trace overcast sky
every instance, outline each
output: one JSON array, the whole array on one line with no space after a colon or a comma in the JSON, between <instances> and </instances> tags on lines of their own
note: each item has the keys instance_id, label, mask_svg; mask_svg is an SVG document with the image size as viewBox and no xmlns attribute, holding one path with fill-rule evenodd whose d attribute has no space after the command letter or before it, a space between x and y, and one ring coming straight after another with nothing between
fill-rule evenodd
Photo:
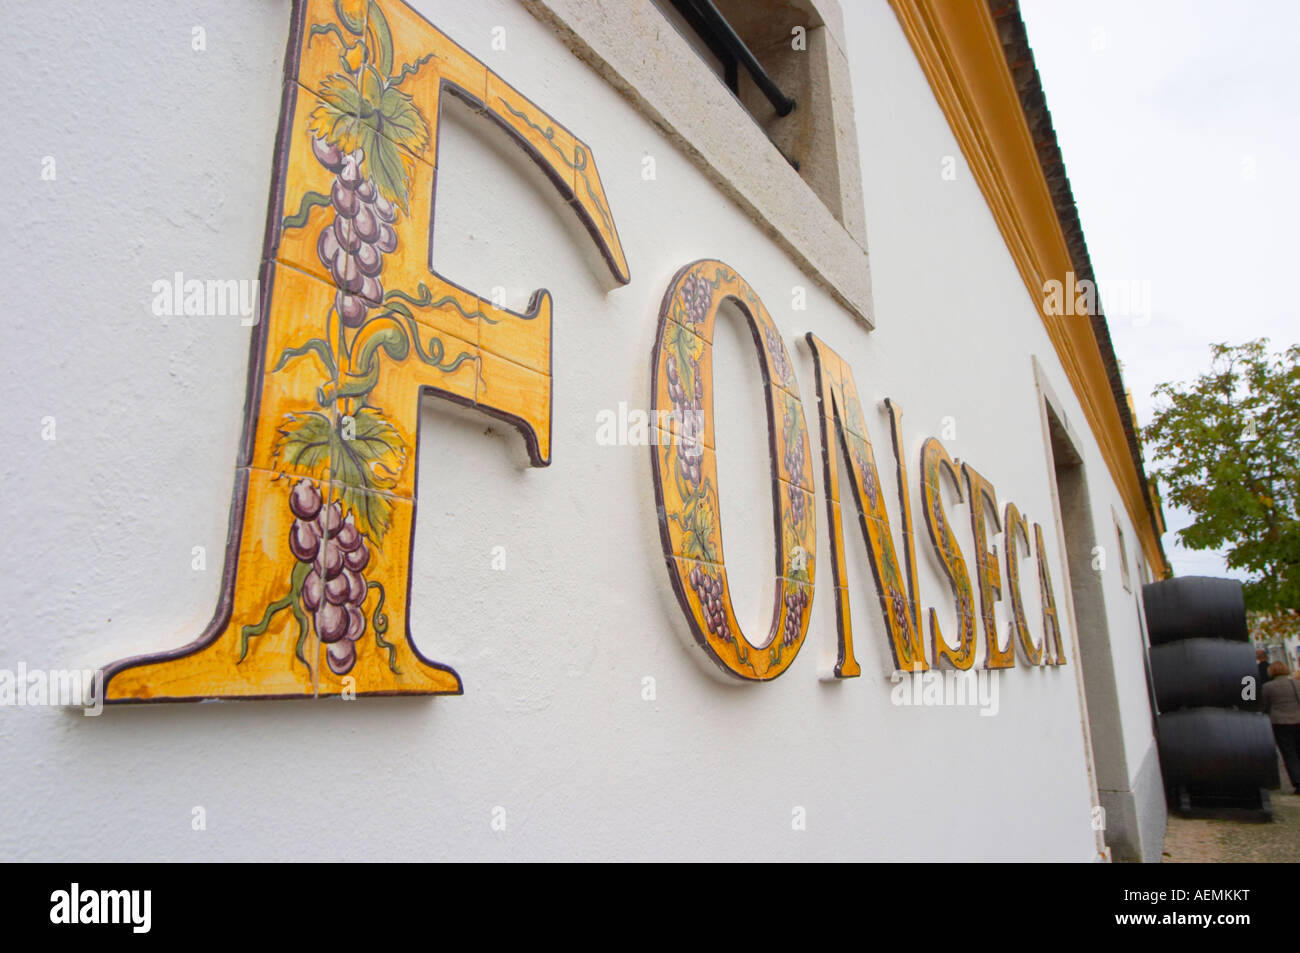
<instances>
[{"instance_id":1,"label":"overcast sky","mask_svg":"<svg viewBox=\"0 0 1300 953\"><path fill-rule=\"evenodd\" d=\"M1150 319L1118 313L1123 302L1102 294L1114 343L1141 425L1151 421L1154 386L1163 381L1189 381L1208 368L1210 342L1238 343L1266 335L1276 350L1300 340L1300 323L1293 286L1300 281L1300 104L1300 59L1300 2L1252 0L1231 4L1178 0L1022 0L1021 8L1099 282L1136 282L1150 293ZM1181 549L1173 532L1191 520L1166 506L1166 550L1177 573L1220 575L1228 572L1220 555Z\"/></svg>"}]
</instances>

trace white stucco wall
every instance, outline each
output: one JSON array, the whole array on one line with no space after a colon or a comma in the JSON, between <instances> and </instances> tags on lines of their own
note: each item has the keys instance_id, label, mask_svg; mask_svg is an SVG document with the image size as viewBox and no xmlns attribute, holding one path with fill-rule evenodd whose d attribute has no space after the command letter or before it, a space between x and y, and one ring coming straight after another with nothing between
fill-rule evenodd
<instances>
[{"instance_id":1,"label":"white stucco wall","mask_svg":"<svg viewBox=\"0 0 1300 953\"><path fill-rule=\"evenodd\" d=\"M98 719L47 708L0 709L0 857L53 859L634 858L1093 859L1096 851L1075 668L1009 671L1000 681L1000 713L891 705L888 650L860 537L846 538L861 679L824 682L835 652L835 617L821 471L816 469L820 566L809 637L791 670L770 685L724 685L698 664L667 582L656 532L648 450L596 444L597 412L646 405L658 302L677 267L706 255L731 263L763 297L793 354L814 442L818 437L812 357L794 342L810 329L851 362L864 402L889 396L901 404L913 483L921 444L953 417L958 436L944 443L1045 529L1062 617L1068 576L1061 561L1030 356L1042 362L1082 439L1099 542L1113 541L1110 509L1123 507L996 225L887 3L845 4L878 329L870 333L827 296L616 93L515 2L421 3L417 8L591 145L631 265L632 284L616 288L546 180L508 142L450 114L441 147L436 264L445 275L481 293L502 284L513 308L542 286L555 295L554 464L528 470L517 433L433 399L423 409L411 622L421 651L461 673L464 697L117 707ZM28 293L9 298L0 380L3 495L1 668L91 666L188 642L204 627L216 601L242 410L249 329L228 318L155 318L150 285L168 277L255 278L261 246L290 3L240 0L186 6L51 3L0 40L7 141L15 158L0 209L23 238L0 244L4 276ZM752 635L770 619L770 499L758 401L719 396L725 548L738 610ZM1114 561L1104 582L1131 769L1152 745L1136 613ZM759 378L747 335L725 324L718 333L716 380L756 398ZM951 633L956 623L917 511L921 595ZM888 500L897 500L887 424L868 415ZM1040 632L1035 566L1026 556L1021 575L1031 630ZM968 558L974 547L964 506L949 508ZM807 287L808 310L791 311L793 287ZM506 547L507 571L490 569L492 547ZM207 52L191 51L191 29L206 28ZM957 181L940 179L943 156L956 157ZM494 26L506 27L507 51L490 49ZM206 547L207 570L191 569L193 546ZM641 179L643 156L655 156L657 180ZM42 182L40 161L55 158L58 178ZM44 417L56 418L57 440L40 439ZM656 679L657 700L642 700L643 677ZM190 829L196 806L206 810L207 831ZM795 807L806 809L807 830L790 829ZM506 830L490 826L496 806L506 809Z\"/></svg>"}]
</instances>

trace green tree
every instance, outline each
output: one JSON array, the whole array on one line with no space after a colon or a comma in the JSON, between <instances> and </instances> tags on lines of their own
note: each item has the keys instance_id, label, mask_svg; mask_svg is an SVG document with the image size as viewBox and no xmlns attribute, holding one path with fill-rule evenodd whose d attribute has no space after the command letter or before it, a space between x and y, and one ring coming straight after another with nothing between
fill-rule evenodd
<instances>
[{"instance_id":1,"label":"green tree","mask_svg":"<svg viewBox=\"0 0 1300 953\"><path fill-rule=\"evenodd\" d=\"M1300 430L1300 344L1280 354L1270 354L1266 338L1239 345L1213 344L1211 369L1189 385L1165 383L1156 387L1157 413L1143 435L1160 464L1154 474L1163 484L1166 500L1193 513L1195 521L1177 534L1189 550L1225 549L1229 567L1247 570L1251 579L1245 586L1247 606L1252 609L1300 608Z\"/></svg>"}]
</instances>

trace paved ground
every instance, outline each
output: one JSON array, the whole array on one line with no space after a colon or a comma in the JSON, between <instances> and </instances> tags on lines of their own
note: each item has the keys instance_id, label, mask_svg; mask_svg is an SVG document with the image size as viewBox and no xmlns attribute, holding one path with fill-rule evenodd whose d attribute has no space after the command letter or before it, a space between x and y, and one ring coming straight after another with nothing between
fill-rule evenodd
<instances>
[{"instance_id":1,"label":"paved ground","mask_svg":"<svg viewBox=\"0 0 1300 953\"><path fill-rule=\"evenodd\" d=\"M1291 790L1283 772L1283 789L1271 791L1275 820L1271 823L1255 823L1242 821L1189 819L1171 813L1168 822L1163 859L1164 863L1195 862L1300 862L1300 796L1283 792Z\"/></svg>"}]
</instances>

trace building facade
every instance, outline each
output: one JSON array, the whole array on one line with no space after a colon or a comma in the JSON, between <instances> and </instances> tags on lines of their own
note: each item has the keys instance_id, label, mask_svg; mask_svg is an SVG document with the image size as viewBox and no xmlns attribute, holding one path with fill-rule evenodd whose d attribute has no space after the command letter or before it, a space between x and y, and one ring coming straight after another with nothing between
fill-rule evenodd
<instances>
[{"instance_id":1,"label":"building facade","mask_svg":"<svg viewBox=\"0 0 1300 953\"><path fill-rule=\"evenodd\" d=\"M282 0L130 14L55 7L3 43L31 109L13 117L17 138L44 146L33 184L5 198L43 252L6 270L37 287L39 321L16 323L5 363L9 465L6 667L97 672L102 715L90 720L33 704L4 713L10 763L0 835L11 856L85 858L1159 860L1165 813L1148 684L1140 584L1166 575L1160 521L1018 9L1000 0L684 2Z\"/></svg>"}]
</instances>

